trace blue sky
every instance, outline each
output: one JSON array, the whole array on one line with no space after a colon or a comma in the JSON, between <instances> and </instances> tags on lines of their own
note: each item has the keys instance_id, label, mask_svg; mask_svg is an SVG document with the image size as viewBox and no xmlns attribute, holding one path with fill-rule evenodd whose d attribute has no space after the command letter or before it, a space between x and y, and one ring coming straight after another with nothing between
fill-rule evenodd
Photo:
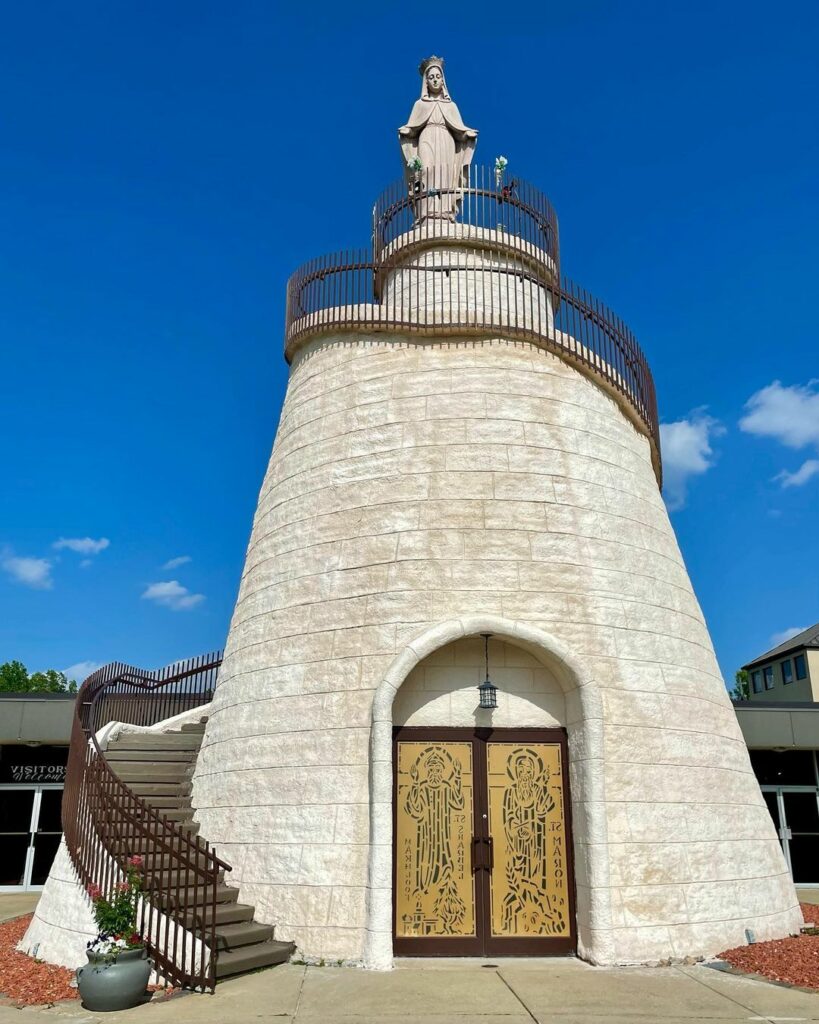
<instances>
[{"instance_id":1,"label":"blue sky","mask_svg":"<svg viewBox=\"0 0 819 1024\"><path fill-rule=\"evenodd\" d=\"M813 3L622 3L422 5L100 2L8 5L0 45L0 343L2 350L0 449L0 661L18 657L32 669L124 660L151 667L223 645L257 496L287 380L281 338L285 281L297 264L324 251L366 244L371 201L401 171L395 133L418 93L417 62L432 51L447 58L448 83L467 123L481 129L477 161L490 162L498 152L552 198L560 217L564 269L616 310L635 331L653 366L665 430L668 495L675 527L725 674L768 646L775 635L819 620L819 365L815 314L819 237L819 145L817 131L819 7Z\"/></svg>"}]
</instances>

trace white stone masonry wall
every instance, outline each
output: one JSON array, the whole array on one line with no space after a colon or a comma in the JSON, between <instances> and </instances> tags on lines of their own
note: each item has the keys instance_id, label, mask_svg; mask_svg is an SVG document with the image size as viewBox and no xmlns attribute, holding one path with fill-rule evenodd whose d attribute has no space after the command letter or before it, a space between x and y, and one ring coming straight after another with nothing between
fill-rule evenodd
<instances>
[{"instance_id":1,"label":"white stone masonry wall","mask_svg":"<svg viewBox=\"0 0 819 1024\"><path fill-rule=\"evenodd\" d=\"M195 775L194 798L204 835L233 866L232 880L281 938L295 939L303 955L382 965L389 960L389 792L380 761L370 751L374 692L407 661L413 643L442 623L493 616L509 623L510 643L528 630L544 638L541 662L563 686L572 755L582 767L573 786L580 953L600 963L713 953L743 942L746 926L762 937L786 934L800 924L795 895L714 657L713 649L652 471L649 444L603 391L558 358L526 342L341 335L308 344L296 357L270 465L263 483L223 666ZM415 682L398 691L396 715L411 714ZM570 656L575 669L563 672L550 644Z\"/></svg>"}]
</instances>

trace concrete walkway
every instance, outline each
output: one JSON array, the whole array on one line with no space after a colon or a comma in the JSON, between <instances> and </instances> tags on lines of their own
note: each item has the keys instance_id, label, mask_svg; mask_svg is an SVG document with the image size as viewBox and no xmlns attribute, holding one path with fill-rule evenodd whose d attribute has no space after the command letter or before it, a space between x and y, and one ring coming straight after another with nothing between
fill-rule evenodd
<instances>
[{"instance_id":1,"label":"concrete walkway","mask_svg":"<svg viewBox=\"0 0 819 1024\"><path fill-rule=\"evenodd\" d=\"M22 892L20 893L6 893L0 894L0 923L28 914L33 912L39 900L41 894L37 892Z\"/></svg>"},{"instance_id":2,"label":"concrete walkway","mask_svg":"<svg viewBox=\"0 0 819 1024\"><path fill-rule=\"evenodd\" d=\"M108 1014L92 1014L76 1003L64 1003L49 1009L18 1010L0 1005L0 1024L89 1024L93 1022L161 1024L236 1024L257 1020L279 1024L471 1024L599 1024L735 1024L751 1022L819 1021L819 996L724 974L705 967L598 969L572 959L499 961L486 966L481 961L408 961L390 973L287 965L221 983L213 996L180 995L130 1011Z\"/></svg>"}]
</instances>

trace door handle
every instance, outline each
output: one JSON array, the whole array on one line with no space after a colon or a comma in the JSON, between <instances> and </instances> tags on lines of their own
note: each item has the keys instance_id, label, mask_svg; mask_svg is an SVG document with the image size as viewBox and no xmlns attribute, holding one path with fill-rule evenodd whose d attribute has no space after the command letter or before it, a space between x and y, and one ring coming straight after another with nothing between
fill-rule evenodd
<instances>
[{"instance_id":1,"label":"door handle","mask_svg":"<svg viewBox=\"0 0 819 1024\"><path fill-rule=\"evenodd\" d=\"M491 837L476 837L472 837L472 871L473 875L477 870L483 870L492 871L494 866L494 852L493 841ZM478 857L478 851L483 844L487 844L487 855Z\"/></svg>"}]
</instances>

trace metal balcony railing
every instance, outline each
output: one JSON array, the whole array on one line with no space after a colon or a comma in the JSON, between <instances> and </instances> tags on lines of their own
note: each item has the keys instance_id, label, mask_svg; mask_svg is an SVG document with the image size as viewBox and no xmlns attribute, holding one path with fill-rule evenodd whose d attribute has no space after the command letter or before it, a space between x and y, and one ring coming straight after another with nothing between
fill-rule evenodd
<instances>
[{"instance_id":1,"label":"metal balcony railing","mask_svg":"<svg viewBox=\"0 0 819 1024\"><path fill-rule=\"evenodd\" d=\"M475 167L433 172L420 171L387 189L374 205L372 249L349 250L316 258L296 270L287 284L285 354L289 361L307 336L351 330L370 332L393 330L424 335L493 334L530 341L558 354L609 391L650 441L656 475L662 483L658 414L654 384L647 360L630 330L616 314L585 290L561 274L557 217L548 199L529 184L517 178L497 177L492 169Z\"/></svg>"},{"instance_id":2,"label":"metal balcony railing","mask_svg":"<svg viewBox=\"0 0 819 1024\"><path fill-rule=\"evenodd\" d=\"M466 169L435 168L407 174L407 180L395 182L380 195L373 207L373 259L383 263L409 246L421 247L431 242L438 244L443 240L462 241L481 241L508 254L516 254L553 278L559 275L559 236L557 215L548 198L528 182L515 176L497 174L493 168L473 165Z\"/></svg>"}]
</instances>

